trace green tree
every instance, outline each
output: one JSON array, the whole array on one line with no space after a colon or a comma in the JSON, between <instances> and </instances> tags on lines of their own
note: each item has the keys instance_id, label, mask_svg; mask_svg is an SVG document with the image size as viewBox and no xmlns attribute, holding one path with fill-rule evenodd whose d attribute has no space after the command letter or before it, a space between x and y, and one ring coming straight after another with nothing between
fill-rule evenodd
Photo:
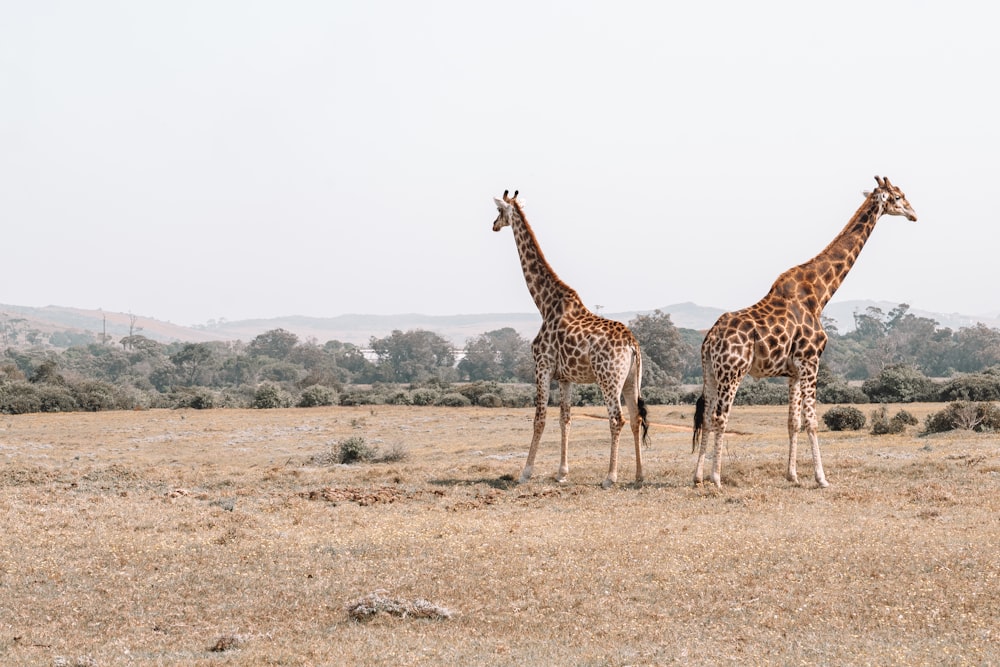
<instances>
[{"instance_id":1,"label":"green tree","mask_svg":"<svg viewBox=\"0 0 1000 667\"><path fill-rule=\"evenodd\" d=\"M283 329L279 328L262 333L254 338L248 346L248 350L251 356L265 356L275 360L284 360L288 358L292 351L298 343L298 336Z\"/></svg>"},{"instance_id":2,"label":"green tree","mask_svg":"<svg viewBox=\"0 0 1000 667\"><path fill-rule=\"evenodd\" d=\"M208 368L213 357L211 349L205 343L188 343L179 351L170 356L170 360L175 366L181 379L181 383L187 386L197 385Z\"/></svg>"},{"instance_id":3,"label":"green tree","mask_svg":"<svg viewBox=\"0 0 1000 667\"><path fill-rule=\"evenodd\" d=\"M639 315L627 324L638 340L643 356L643 386L671 387L679 384L685 374L685 359L691 356L692 351L678 329L673 325L670 315L656 309L652 315Z\"/></svg>"},{"instance_id":4,"label":"green tree","mask_svg":"<svg viewBox=\"0 0 1000 667\"><path fill-rule=\"evenodd\" d=\"M507 327L482 334L468 341L465 347L464 358L458 363L458 371L464 379L475 381L507 381L516 380L527 382L533 381L534 374L529 341L520 336L513 328Z\"/></svg>"},{"instance_id":5,"label":"green tree","mask_svg":"<svg viewBox=\"0 0 1000 667\"><path fill-rule=\"evenodd\" d=\"M450 342L439 335L426 330L411 330L406 333L396 330L383 339L371 338L371 347L378 359L378 373L380 380L388 382L419 382L432 378L450 381L457 375L454 368L454 355Z\"/></svg>"},{"instance_id":6,"label":"green tree","mask_svg":"<svg viewBox=\"0 0 1000 667\"><path fill-rule=\"evenodd\" d=\"M331 340L326 343L323 347L324 352L332 357L334 363L339 370L338 375L343 382L371 382L377 380L377 370L374 364L366 358L361 348L354 344Z\"/></svg>"},{"instance_id":7,"label":"green tree","mask_svg":"<svg viewBox=\"0 0 1000 667\"><path fill-rule=\"evenodd\" d=\"M958 372L978 372L990 367L1000 364L1000 330L990 328L979 322L975 327L963 327L953 334L952 339L953 344L948 355L951 367Z\"/></svg>"}]
</instances>

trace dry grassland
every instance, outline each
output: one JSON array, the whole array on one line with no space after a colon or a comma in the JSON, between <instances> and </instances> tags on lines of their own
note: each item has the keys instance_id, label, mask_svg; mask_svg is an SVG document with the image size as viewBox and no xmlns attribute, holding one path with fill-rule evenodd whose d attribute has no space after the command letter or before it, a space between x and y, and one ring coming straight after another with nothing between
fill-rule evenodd
<instances>
[{"instance_id":1,"label":"dry grassland","mask_svg":"<svg viewBox=\"0 0 1000 667\"><path fill-rule=\"evenodd\" d=\"M623 448L619 487L601 491L608 456L607 427L599 408L575 409L568 484L552 480L558 461L558 410L552 411L532 482L514 486L530 437L532 410L368 407L245 411L230 410L0 416L0 665L653 665L668 664L980 665L1000 663L1000 457L995 436L967 432L930 436L821 432L829 490L785 482L785 408L736 408L723 469L725 490L691 487L690 407L652 407L653 445L646 450L647 482L636 488L631 447ZM405 461L344 466L329 463L339 441L357 435L385 450L405 448ZM812 479L807 445L798 466L802 479ZM943 406L905 406L920 418ZM351 617L363 602L368 621Z\"/></svg>"}]
</instances>

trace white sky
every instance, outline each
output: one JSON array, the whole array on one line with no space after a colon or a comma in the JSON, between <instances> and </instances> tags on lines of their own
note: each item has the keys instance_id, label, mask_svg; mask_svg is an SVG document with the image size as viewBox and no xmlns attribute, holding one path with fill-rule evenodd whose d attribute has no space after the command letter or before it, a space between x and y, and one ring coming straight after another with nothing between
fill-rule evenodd
<instances>
[{"instance_id":1,"label":"white sky","mask_svg":"<svg viewBox=\"0 0 1000 667\"><path fill-rule=\"evenodd\" d=\"M815 255L843 227L879 173L903 189L920 217L917 223L886 216L835 298L905 301L919 309L980 315L999 313L997 206L993 203L1000 179L999 39L989 3L900 1L815 3L791 2L306 2L188 1L0 2L0 303L104 308L186 324L287 315L530 312L535 309L522 278L510 229L493 234L494 196L517 188L544 252L560 277L603 312L650 309L684 301L728 309L746 306L763 296L778 273Z\"/></svg>"}]
</instances>

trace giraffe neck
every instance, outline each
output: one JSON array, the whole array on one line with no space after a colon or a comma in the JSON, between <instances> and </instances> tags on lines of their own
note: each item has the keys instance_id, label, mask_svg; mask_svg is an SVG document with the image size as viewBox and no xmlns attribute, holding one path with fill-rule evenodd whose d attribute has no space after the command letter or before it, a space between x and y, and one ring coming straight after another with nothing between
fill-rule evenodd
<instances>
[{"instance_id":1,"label":"giraffe neck","mask_svg":"<svg viewBox=\"0 0 1000 667\"><path fill-rule=\"evenodd\" d=\"M882 214L883 205L873 193L865 201L841 231L822 252L801 266L808 275L814 271L816 277L813 282L815 286L815 294L821 309L829 302L853 266Z\"/></svg>"},{"instance_id":2,"label":"giraffe neck","mask_svg":"<svg viewBox=\"0 0 1000 667\"><path fill-rule=\"evenodd\" d=\"M562 314L567 296L579 301L575 291L561 281L545 259L534 233L517 202L514 202L517 214L513 218L512 227L527 287L544 321Z\"/></svg>"}]
</instances>

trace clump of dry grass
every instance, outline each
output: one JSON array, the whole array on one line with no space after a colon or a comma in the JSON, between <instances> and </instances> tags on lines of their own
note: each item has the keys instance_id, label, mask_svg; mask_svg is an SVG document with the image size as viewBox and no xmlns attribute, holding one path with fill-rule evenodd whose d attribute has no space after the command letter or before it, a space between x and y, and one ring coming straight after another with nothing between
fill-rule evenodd
<instances>
[{"instance_id":1,"label":"clump of dry grass","mask_svg":"<svg viewBox=\"0 0 1000 667\"><path fill-rule=\"evenodd\" d=\"M346 604L345 608L349 617L357 621L369 620L381 614L405 618L451 619L456 612L421 598L411 601L397 598L389 597L387 591L379 589Z\"/></svg>"},{"instance_id":2,"label":"clump of dry grass","mask_svg":"<svg viewBox=\"0 0 1000 667\"><path fill-rule=\"evenodd\" d=\"M213 645L209 649L210 652L224 652L238 649L244 646L250 639L250 635L246 634L226 634L219 637Z\"/></svg>"}]
</instances>

